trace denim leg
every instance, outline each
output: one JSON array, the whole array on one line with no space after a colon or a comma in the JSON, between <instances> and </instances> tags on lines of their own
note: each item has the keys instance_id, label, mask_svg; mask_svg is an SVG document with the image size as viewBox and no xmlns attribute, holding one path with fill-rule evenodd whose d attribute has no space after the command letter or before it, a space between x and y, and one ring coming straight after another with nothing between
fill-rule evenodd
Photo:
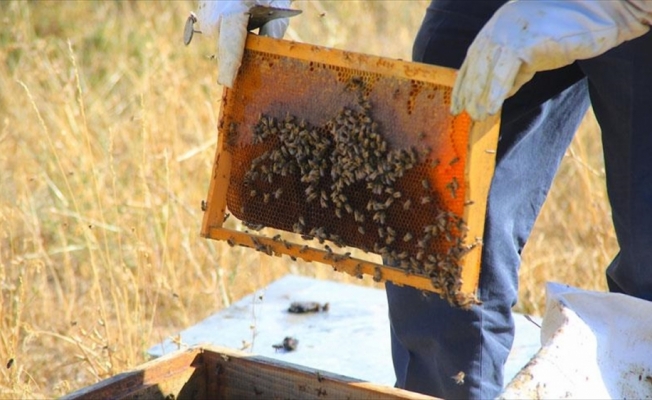
<instances>
[{"instance_id":1,"label":"denim leg","mask_svg":"<svg viewBox=\"0 0 652 400\"><path fill-rule=\"evenodd\" d=\"M425 297L417 290L388 283L386 287L388 299L391 330L392 352L398 387L446 398L495 398L503 388L503 368L513 342L514 328L511 309L517 300L520 255L563 155L588 107L588 98L585 81L581 80L548 101L516 116L511 116L511 108L522 109L522 98L513 97L512 107L506 103L503 113L496 167L489 194L478 296L483 303L467 311L451 307L436 295ZM465 373L464 384L457 384L453 377L461 371Z\"/></svg>"},{"instance_id":2,"label":"denim leg","mask_svg":"<svg viewBox=\"0 0 652 400\"><path fill-rule=\"evenodd\" d=\"M417 392L447 398L494 398L501 392L503 383L503 367L512 345L514 332L511 310L517 299L517 276L521 252L563 155L588 107L588 96L583 75L575 64L563 69L539 74L503 106L496 168L489 194L478 296L484 303L467 311L451 307L436 295L424 297L420 291L387 283L393 361L397 379L396 386ZM460 52L458 46L468 46L484 23L474 15L470 16L460 9L466 2L433 1L416 41L414 51L414 60L459 68L466 49ZM458 384L453 378L460 372L465 372L464 384ZM459 10L442 9L443 4Z\"/></svg>"},{"instance_id":3,"label":"denim leg","mask_svg":"<svg viewBox=\"0 0 652 400\"><path fill-rule=\"evenodd\" d=\"M579 63L589 81L589 90L594 110L602 131L608 194L612 209L614 225L620 247L620 251L607 270L608 283L611 291L621 292L652 301L652 32L628 42L599 57Z\"/></svg>"}]
</instances>

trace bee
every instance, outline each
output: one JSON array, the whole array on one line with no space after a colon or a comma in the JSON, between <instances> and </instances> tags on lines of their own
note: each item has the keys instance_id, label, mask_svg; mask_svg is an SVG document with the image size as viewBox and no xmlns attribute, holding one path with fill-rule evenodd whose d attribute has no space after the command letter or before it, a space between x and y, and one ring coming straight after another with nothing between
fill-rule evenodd
<instances>
[{"instance_id":1,"label":"bee","mask_svg":"<svg viewBox=\"0 0 652 400\"><path fill-rule=\"evenodd\" d=\"M358 263L355 268L354 270L354 274L358 279L362 279L363 276L362 271L361 264Z\"/></svg>"},{"instance_id":2,"label":"bee","mask_svg":"<svg viewBox=\"0 0 652 400\"><path fill-rule=\"evenodd\" d=\"M358 232L363 235L365 234L365 230L363 226L358 226Z\"/></svg>"},{"instance_id":3,"label":"bee","mask_svg":"<svg viewBox=\"0 0 652 400\"><path fill-rule=\"evenodd\" d=\"M196 16L193 12L191 12L187 19L184 28L184 35L183 39L184 41L184 45L189 45L192 40L194 33L202 33L194 29L194 25L198 20Z\"/></svg>"},{"instance_id":4,"label":"bee","mask_svg":"<svg viewBox=\"0 0 652 400\"><path fill-rule=\"evenodd\" d=\"M436 265L433 263L427 261L423 263L424 267L424 271L428 274L434 272Z\"/></svg>"},{"instance_id":5,"label":"bee","mask_svg":"<svg viewBox=\"0 0 652 400\"><path fill-rule=\"evenodd\" d=\"M459 184L456 178L454 176L452 180L449 184L447 184L446 186L451 192L452 199L456 197L456 192L459 187Z\"/></svg>"},{"instance_id":6,"label":"bee","mask_svg":"<svg viewBox=\"0 0 652 400\"><path fill-rule=\"evenodd\" d=\"M403 203L403 209L407 211L408 210L410 209L411 205L411 201L412 200L408 199Z\"/></svg>"},{"instance_id":7,"label":"bee","mask_svg":"<svg viewBox=\"0 0 652 400\"><path fill-rule=\"evenodd\" d=\"M274 193L274 198L278 200L281 196L283 192L283 190L282 188L278 188Z\"/></svg>"},{"instance_id":8,"label":"bee","mask_svg":"<svg viewBox=\"0 0 652 400\"><path fill-rule=\"evenodd\" d=\"M234 247L235 246L235 242L232 238L228 238L227 240L227 244L228 243L230 247Z\"/></svg>"},{"instance_id":9,"label":"bee","mask_svg":"<svg viewBox=\"0 0 652 400\"><path fill-rule=\"evenodd\" d=\"M346 252L348 253L333 256L333 261L340 262L338 261L343 261L348 259L351 258L351 254L350 252Z\"/></svg>"},{"instance_id":10,"label":"bee","mask_svg":"<svg viewBox=\"0 0 652 400\"><path fill-rule=\"evenodd\" d=\"M413 237L411 233L408 232L404 235L403 240L405 242L409 242Z\"/></svg>"},{"instance_id":11,"label":"bee","mask_svg":"<svg viewBox=\"0 0 652 400\"><path fill-rule=\"evenodd\" d=\"M376 282L380 282L382 279L382 273L380 267L376 267L374 273L373 280Z\"/></svg>"},{"instance_id":12,"label":"bee","mask_svg":"<svg viewBox=\"0 0 652 400\"><path fill-rule=\"evenodd\" d=\"M207 209L207 202L204 200L202 200L201 203L201 210L205 212Z\"/></svg>"},{"instance_id":13,"label":"bee","mask_svg":"<svg viewBox=\"0 0 652 400\"><path fill-rule=\"evenodd\" d=\"M270 194L269 193L265 193L263 196L263 201L266 205L268 203L270 198Z\"/></svg>"},{"instance_id":14,"label":"bee","mask_svg":"<svg viewBox=\"0 0 652 400\"><path fill-rule=\"evenodd\" d=\"M451 377L455 382L458 385L462 385L466 382L464 382L465 374L463 371L459 371L459 372Z\"/></svg>"},{"instance_id":15,"label":"bee","mask_svg":"<svg viewBox=\"0 0 652 400\"><path fill-rule=\"evenodd\" d=\"M431 189L429 181L427 179L423 179L422 181L422 185L424 189L429 190Z\"/></svg>"},{"instance_id":16,"label":"bee","mask_svg":"<svg viewBox=\"0 0 652 400\"><path fill-rule=\"evenodd\" d=\"M421 204L427 204L431 202L431 198L428 196L423 196L421 199Z\"/></svg>"},{"instance_id":17,"label":"bee","mask_svg":"<svg viewBox=\"0 0 652 400\"><path fill-rule=\"evenodd\" d=\"M449 163L450 166L452 166L458 162L460 161L459 157L454 157Z\"/></svg>"},{"instance_id":18,"label":"bee","mask_svg":"<svg viewBox=\"0 0 652 400\"><path fill-rule=\"evenodd\" d=\"M245 226L246 226L250 229L255 230L253 231L258 231L264 228L264 225L260 224L256 224L252 223L244 222Z\"/></svg>"},{"instance_id":19,"label":"bee","mask_svg":"<svg viewBox=\"0 0 652 400\"><path fill-rule=\"evenodd\" d=\"M317 237L323 238L327 236L326 235L325 231L323 227L318 227L320 228L314 229L314 235Z\"/></svg>"},{"instance_id":20,"label":"bee","mask_svg":"<svg viewBox=\"0 0 652 400\"><path fill-rule=\"evenodd\" d=\"M255 189L254 191L253 188L250 192L250 197L255 197L257 193Z\"/></svg>"}]
</instances>

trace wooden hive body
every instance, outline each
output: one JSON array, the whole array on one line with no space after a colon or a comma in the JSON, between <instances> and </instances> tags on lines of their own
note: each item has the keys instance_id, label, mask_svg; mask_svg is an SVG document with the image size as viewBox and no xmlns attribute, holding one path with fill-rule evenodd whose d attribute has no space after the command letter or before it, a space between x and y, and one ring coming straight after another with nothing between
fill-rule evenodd
<instances>
[{"instance_id":1,"label":"wooden hive body","mask_svg":"<svg viewBox=\"0 0 652 400\"><path fill-rule=\"evenodd\" d=\"M144 364L133 370L118 375L69 394L62 399L67 400L98 399L150 399L155 400L162 399L250 399L254 398L277 399L434 399L429 396L361 381L331 373L220 347L201 347L176 352Z\"/></svg>"}]
</instances>

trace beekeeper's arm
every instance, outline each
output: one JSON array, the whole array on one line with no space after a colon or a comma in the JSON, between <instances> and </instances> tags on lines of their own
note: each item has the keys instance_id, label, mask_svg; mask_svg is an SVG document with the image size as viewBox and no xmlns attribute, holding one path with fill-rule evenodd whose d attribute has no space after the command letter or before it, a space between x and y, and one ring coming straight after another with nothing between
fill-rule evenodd
<instances>
[{"instance_id":1,"label":"beekeeper's arm","mask_svg":"<svg viewBox=\"0 0 652 400\"><path fill-rule=\"evenodd\" d=\"M249 19L249 9L256 5L281 8L289 8L291 0L201 0L197 12L197 20L201 33L216 39L217 47L218 73L218 83L228 87L232 87L242 60L247 33L247 27ZM284 35L288 25L288 18L272 20L259 29L261 35L280 38Z\"/></svg>"},{"instance_id":2,"label":"beekeeper's arm","mask_svg":"<svg viewBox=\"0 0 652 400\"><path fill-rule=\"evenodd\" d=\"M577 60L587 59L597 56L626 41L639 37L648 31L652 22L652 1L646 0L611 1L603 0L566 0L556 1L514 0L501 7L485 25L469 48L454 87L451 111L457 115L465 109L474 120L481 120L499 111L505 99L512 95L538 71L556 69L570 64Z\"/></svg>"}]
</instances>

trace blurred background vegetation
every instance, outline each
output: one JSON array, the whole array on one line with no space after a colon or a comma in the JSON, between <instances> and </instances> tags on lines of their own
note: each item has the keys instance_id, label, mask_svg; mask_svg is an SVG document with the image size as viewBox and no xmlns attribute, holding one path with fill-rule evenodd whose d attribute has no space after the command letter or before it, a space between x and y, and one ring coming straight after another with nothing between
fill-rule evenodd
<instances>
[{"instance_id":1,"label":"blurred background vegetation","mask_svg":"<svg viewBox=\"0 0 652 400\"><path fill-rule=\"evenodd\" d=\"M182 44L182 32L187 14L197 6L188 1L4 1L0 7L0 282L0 359L8 368L0 368L0 398L51 397L61 395L136 366L147 360L146 349L287 273L381 287L367 278L360 281L332 272L328 267L269 257L199 237L202 199L206 196L216 142L221 90L215 82L214 44L198 35L188 48ZM603 270L617 250L605 193L599 130L590 113L567 153L550 196L523 255L519 311L540 315L544 306L544 282L554 280L589 289L605 290ZM413 41L428 1L295 1L294 6L305 12L292 20L287 39L409 60Z\"/></svg>"}]
</instances>

